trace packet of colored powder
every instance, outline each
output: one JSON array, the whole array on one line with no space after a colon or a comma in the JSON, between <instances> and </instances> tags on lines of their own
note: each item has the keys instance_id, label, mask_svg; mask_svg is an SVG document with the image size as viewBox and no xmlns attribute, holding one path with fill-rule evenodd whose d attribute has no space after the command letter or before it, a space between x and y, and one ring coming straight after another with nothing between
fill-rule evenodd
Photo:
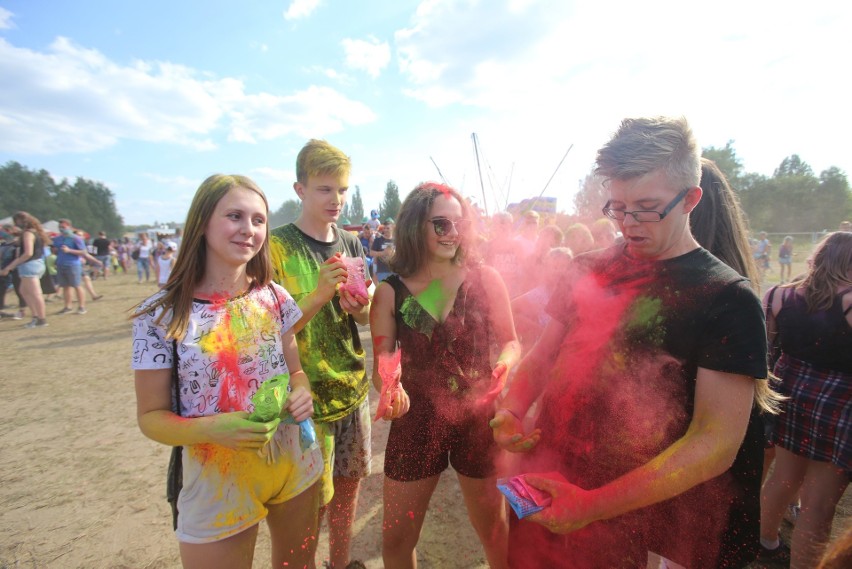
<instances>
[{"instance_id":1,"label":"packet of colored powder","mask_svg":"<svg viewBox=\"0 0 852 569\"><path fill-rule=\"evenodd\" d=\"M376 421L383 417L386 411L393 403L392 398L400 385L401 371L401 347L389 354L385 353L378 354L378 370L382 383L382 387L379 401L374 419Z\"/></svg>"},{"instance_id":2,"label":"packet of colored powder","mask_svg":"<svg viewBox=\"0 0 852 569\"><path fill-rule=\"evenodd\" d=\"M249 415L249 420L259 422L267 422L272 420L280 415L283 409L288 396L289 376L288 372L273 377L262 383L256 392L252 397L252 402L254 406L254 411Z\"/></svg>"},{"instance_id":3,"label":"packet of colored powder","mask_svg":"<svg viewBox=\"0 0 852 569\"><path fill-rule=\"evenodd\" d=\"M551 501L551 497L545 492L543 492L527 484L522 475L507 479L503 478L497 480L497 488L504 495L520 520L539 511L550 505Z\"/></svg>"},{"instance_id":4,"label":"packet of colored powder","mask_svg":"<svg viewBox=\"0 0 852 569\"><path fill-rule=\"evenodd\" d=\"M255 410L249 415L249 420L260 422L268 422L281 415L289 394L289 374L285 373L273 377L262 383L251 399ZM300 445L303 452L317 443L313 422L308 418L298 423L300 431ZM292 416L288 413L281 421L286 424L297 424Z\"/></svg>"},{"instance_id":5,"label":"packet of colored powder","mask_svg":"<svg viewBox=\"0 0 852 569\"><path fill-rule=\"evenodd\" d=\"M340 287L353 296L359 296L364 298L368 298L368 290L366 284L364 273L364 259L361 257L341 257L344 263L348 274L347 281Z\"/></svg>"}]
</instances>

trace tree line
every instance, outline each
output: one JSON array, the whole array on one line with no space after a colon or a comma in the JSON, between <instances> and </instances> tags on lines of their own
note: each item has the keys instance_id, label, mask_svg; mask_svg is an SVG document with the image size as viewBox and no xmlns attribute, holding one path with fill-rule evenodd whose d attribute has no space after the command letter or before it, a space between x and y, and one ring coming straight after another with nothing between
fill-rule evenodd
<instances>
[{"instance_id":1,"label":"tree line","mask_svg":"<svg viewBox=\"0 0 852 569\"><path fill-rule=\"evenodd\" d=\"M703 148L702 155L714 161L725 174L739 199L753 231L765 231L772 233L817 232L825 230L834 231L842 221L852 218L852 193L846 174L837 167L831 166L817 176L809 165L796 154L784 158L771 176L746 172L733 146L733 141L729 141L723 148L711 147ZM607 193L600 180L590 174L586 178L574 201L575 208L579 217L589 219L600 217L600 209L606 201Z\"/></svg>"},{"instance_id":2,"label":"tree line","mask_svg":"<svg viewBox=\"0 0 852 569\"><path fill-rule=\"evenodd\" d=\"M72 183L66 179L56 182L46 170L31 170L12 160L0 169L0 218L8 217L19 211L27 211L42 222L64 218L70 219L75 227L96 235L97 231L105 231L108 235L119 236L125 231L122 217L117 212L113 193L102 183L79 177Z\"/></svg>"},{"instance_id":3,"label":"tree line","mask_svg":"<svg viewBox=\"0 0 852 569\"><path fill-rule=\"evenodd\" d=\"M343 207L339 221L341 225L359 225L367 218L361 193L360 187L356 185L355 190L351 193ZM383 222L390 218L396 219L401 207L398 185L391 179L386 186L383 200L377 209L379 213L379 219ZM270 227L277 227L295 221L301 212L301 202L296 199L288 199L283 202L281 206L270 215Z\"/></svg>"}]
</instances>

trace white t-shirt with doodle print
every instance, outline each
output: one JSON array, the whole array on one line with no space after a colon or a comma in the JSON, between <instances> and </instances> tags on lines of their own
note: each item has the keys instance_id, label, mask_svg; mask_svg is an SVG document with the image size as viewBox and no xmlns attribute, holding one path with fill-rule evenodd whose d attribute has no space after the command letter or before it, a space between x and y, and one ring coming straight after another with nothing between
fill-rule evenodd
<instances>
[{"instance_id":1,"label":"white t-shirt with doodle print","mask_svg":"<svg viewBox=\"0 0 852 569\"><path fill-rule=\"evenodd\" d=\"M270 378L288 371L282 351L281 333L290 329L303 314L285 288L273 283L269 286L255 287L239 297L212 301L194 299L186 336L177 343L181 416L196 417L236 411L252 411L251 398L260 384ZM136 318L133 323L132 369L136 370L171 369L173 364L173 341L165 339L169 314L159 326L155 322L163 308L157 308ZM145 302L150 306L166 291L160 291Z\"/></svg>"}]
</instances>

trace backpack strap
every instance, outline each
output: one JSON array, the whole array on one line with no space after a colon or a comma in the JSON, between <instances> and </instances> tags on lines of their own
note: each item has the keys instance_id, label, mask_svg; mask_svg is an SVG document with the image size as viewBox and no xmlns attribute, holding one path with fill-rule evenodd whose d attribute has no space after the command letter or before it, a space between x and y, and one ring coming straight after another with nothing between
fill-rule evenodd
<instances>
[{"instance_id":1,"label":"backpack strap","mask_svg":"<svg viewBox=\"0 0 852 569\"><path fill-rule=\"evenodd\" d=\"M166 496L171 508L173 523L173 529L177 530L178 513L177 500L182 487L183 480L182 475L183 471L182 466L182 446L172 447L167 473L167 479ZM182 408L180 400L180 392L178 372L178 363L179 359L177 347L177 341L173 337L172 341L173 353L172 380L174 388L176 407L176 413L182 416Z\"/></svg>"}]
</instances>

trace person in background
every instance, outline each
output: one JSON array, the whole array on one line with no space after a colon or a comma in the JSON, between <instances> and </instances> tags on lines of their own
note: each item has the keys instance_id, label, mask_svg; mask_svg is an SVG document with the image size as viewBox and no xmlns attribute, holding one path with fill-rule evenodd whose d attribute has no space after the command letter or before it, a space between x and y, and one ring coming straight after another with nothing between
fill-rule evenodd
<instances>
[{"instance_id":1,"label":"person in background","mask_svg":"<svg viewBox=\"0 0 852 569\"><path fill-rule=\"evenodd\" d=\"M540 216L536 211L528 210L521 217L521 222L514 240L519 252L520 256L525 259L533 253L538 236Z\"/></svg>"},{"instance_id":2,"label":"person in background","mask_svg":"<svg viewBox=\"0 0 852 569\"><path fill-rule=\"evenodd\" d=\"M829 536L836 506L848 485L852 466L852 424L848 419L852 414L852 319L852 233L836 232L825 237L814 250L812 264L805 274L768 291L765 300L768 318L767 327L770 341L777 335L781 352L773 371L780 380L779 391L786 397L773 434L776 451L775 466L764 485L762 497L760 542L764 559L788 560L792 569L805 569L815 567ZM780 542L778 534L782 518L789 504L795 499L798 491L801 499L801 509L793 531L790 551Z\"/></svg>"},{"instance_id":3,"label":"person in background","mask_svg":"<svg viewBox=\"0 0 852 569\"><path fill-rule=\"evenodd\" d=\"M159 288L165 288L171 274L175 261L175 253L177 250L177 245L173 242L166 242L164 251L157 260L157 264L155 266L158 284Z\"/></svg>"},{"instance_id":4,"label":"person in background","mask_svg":"<svg viewBox=\"0 0 852 569\"><path fill-rule=\"evenodd\" d=\"M794 255L793 248L793 236L786 236L779 248L779 256L778 260L780 269L780 274L781 284L788 282L792 277L791 273L792 269L792 260Z\"/></svg>"},{"instance_id":5,"label":"person in background","mask_svg":"<svg viewBox=\"0 0 852 569\"><path fill-rule=\"evenodd\" d=\"M374 233L371 227L367 222L362 226L362 230L359 235L359 240L361 243L362 247L366 254L368 274L373 275L373 268L372 245L374 238Z\"/></svg>"},{"instance_id":6,"label":"person in background","mask_svg":"<svg viewBox=\"0 0 852 569\"><path fill-rule=\"evenodd\" d=\"M141 284L143 282L142 278L144 273L145 282L150 281L150 275L153 259L153 246L146 232L140 232L138 241L132 250L131 257L135 260L137 268L138 283Z\"/></svg>"},{"instance_id":7,"label":"person in background","mask_svg":"<svg viewBox=\"0 0 852 569\"><path fill-rule=\"evenodd\" d=\"M83 270L82 265L82 259L88 253L83 239L75 234L70 219L60 219L58 223L61 234L53 239L53 244L57 251L57 265L58 286L62 287L64 306L58 314L68 314L74 312L71 306L72 302L71 293L75 293L78 305L77 314L83 314L87 312L85 295L82 285Z\"/></svg>"},{"instance_id":8,"label":"person in background","mask_svg":"<svg viewBox=\"0 0 852 569\"><path fill-rule=\"evenodd\" d=\"M104 231L100 231L97 238L93 240L92 244L95 250L93 256L98 259L102 265L102 274L104 279L106 279L108 275L108 271L111 266L111 243ZM96 271L93 276L96 278L98 274Z\"/></svg>"},{"instance_id":9,"label":"person in background","mask_svg":"<svg viewBox=\"0 0 852 569\"><path fill-rule=\"evenodd\" d=\"M571 249L572 253L577 256L595 249L595 240L589 228L584 223L578 222L568 227L565 233L564 245Z\"/></svg>"},{"instance_id":10,"label":"person in background","mask_svg":"<svg viewBox=\"0 0 852 569\"><path fill-rule=\"evenodd\" d=\"M489 237L483 248L483 258L485 263L495 269L501 276L511 299L521 294L524 288L524 259L514 238L513 219L511 214L507 212L497 212L492 217Z\"/></svg>"},{"instance_id":11,"label":"person in background","mask_svg":"<svg viewBox=\"0 0 852 569\"><path fill-rule=\"evenodd\" d=\"M389 263L394 253L393 225L379 225L378 235L374 237L371 247L371 251L373 259L375 279L376 284L383 281L392 273Z\"/></svg>"},{"instance_id":12,"label":"person in background","mask_svg":"<svg viewBox=\"0 0 852 569\"><path fill-rule=\"evenodd\" d=\"M31 310L33 317L32 321L25 325L26 329L47 326L44 298L42 294L40 279L45 274L44 247L49 238L38 220L27 212L19 211L13 215L13 221L20 230L16 257L7 265L0 270L0 276L7 276L11 271L16 270L20 279L19 292L25 303Z\"/></svg>"}]
</instances>

